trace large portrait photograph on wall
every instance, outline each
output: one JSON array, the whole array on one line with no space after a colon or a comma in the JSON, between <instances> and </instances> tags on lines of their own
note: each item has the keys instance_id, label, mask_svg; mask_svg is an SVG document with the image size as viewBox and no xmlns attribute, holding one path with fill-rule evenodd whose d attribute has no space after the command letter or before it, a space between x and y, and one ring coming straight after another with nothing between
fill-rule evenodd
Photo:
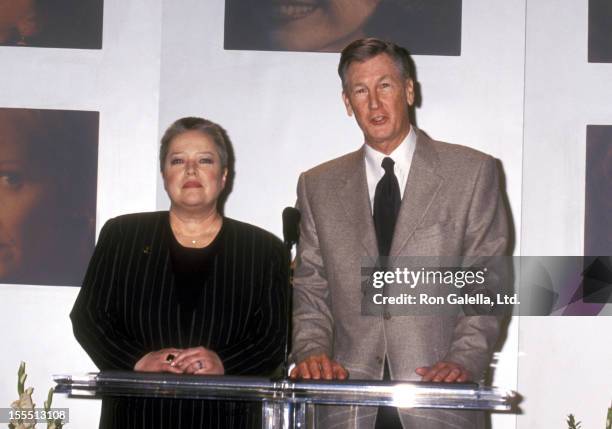
<instances>
[{"instance_id":1,"label":"large portrait photograph on wall","mask_svg":"<svg viewBox=\"0 0 612 429\"><path fill-rule=\"evenodd\" d=\"M98 131L99 112L10 108L0 108L0 283L5 284L76 286L80 285L94 247L97 188Z\"/></svg>"},{"instance_id":2,"label":"large portrait photograph on wall","mask_svg":"<svg viewBox=\"0 0 612 429\"><path fill-rule=\"evenodd\" d=\"M585 216L584 239L584 256L598 257L585 268L583 290L584 302L601 305L612 302L612 224L610 220L612 209L612 125L587 125L585 180Z\"/></svg>"},{"instance_id":3,"label":"large portrait photograph on wall","mask_svg":"<svg viewBox=\"0 0 612 429\"><path fill-rule=\"evenodd\" d=\"M608 0L589 0L588 23L588 61L594 63L612 63L612 1Z\"/></svg>"},{"instance_id":4,"label":"large portrait photograph on wall","mask_svg":"<svg viewBox=\"0 0 612 429\"><path fill-rule=\"evenodd\" d=\"M612 256L612 225L611 221L612 207L612 125L588 125L587 130L586 156L585 199L585 221L584 254L591 256Z\"/></svg>"},{"instance_id":5,"label":"large portrait photograph on wall","mask_svg":"<svg viewBox=\"0 0 612 429\"><path fill-rule=\"evenodd\" d=\"M339 52L351 41L364 37L375 37L391 41L405 47L414 55L439 55L458 56L461 52L461 34L462 0L262 0L258 1L244 0L225 0L225 15L224 48L228 50Z\"/></svg>"},{"instance_id":6,"label":"large portrait photograph on wall","mask_svg":"<svg viewBox=\"0 0 612 429\"><path fill-rule=\"evenodd\" d=\"M44 47L59 48L94 49L102 49L103 0L0 0L0 46Z\"/></svg>"}]
</instances>

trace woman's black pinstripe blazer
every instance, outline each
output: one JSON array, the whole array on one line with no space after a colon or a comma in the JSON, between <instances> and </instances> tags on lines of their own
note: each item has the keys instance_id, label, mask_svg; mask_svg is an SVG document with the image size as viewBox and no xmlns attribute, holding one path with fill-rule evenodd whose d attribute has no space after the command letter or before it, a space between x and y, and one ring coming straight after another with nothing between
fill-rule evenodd
<instances>
[{"instance_id":1,"label":"woman's black pinstripe blazer","mask_svg":"<svg viewBox=\"0 0 612 429\"><path fill-rule=\"evenodd\" d=\"M221 357L227 375L264 375L273 371L282 362L285 337L285 281L286 269L282 243L270 233L248 224L225 218L218 237L219 249L211 259L213 265L194 304L187 306L179 304L168 243L173 239L167 211L126 215L109 220L103 227L83 284L71 314L75 336L100 370L131 370L137 361L148 352L170 347L183 348L203 346L216 352ZM259 424L251 415L255 408L246 403L230 403L194 400L138 398L104 398L100 428L241 428Z\"/></svg>"}]
</instances>

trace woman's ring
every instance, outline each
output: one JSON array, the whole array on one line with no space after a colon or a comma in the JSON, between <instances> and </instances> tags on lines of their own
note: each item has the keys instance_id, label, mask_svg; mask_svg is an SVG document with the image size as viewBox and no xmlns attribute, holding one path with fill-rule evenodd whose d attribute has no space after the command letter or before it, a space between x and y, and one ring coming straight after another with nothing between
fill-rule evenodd
<instances>
[{"instance_id":1,"label":"woman's ring","mask_svg":"<svg viewBox=\"0 0 612 429\"><path fill-rule=\"evenodd\" d=\"M169 354L168 354L166 358L166 362L171 362L175 359L175 355L171 353Z\"/></svg>"}]
</instances>

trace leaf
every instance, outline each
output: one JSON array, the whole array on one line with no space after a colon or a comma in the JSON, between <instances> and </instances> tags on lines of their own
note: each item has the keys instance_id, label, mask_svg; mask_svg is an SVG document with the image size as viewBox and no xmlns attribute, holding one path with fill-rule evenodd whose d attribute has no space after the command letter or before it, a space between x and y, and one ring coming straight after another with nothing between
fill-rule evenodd
<instances>
[{"instance_id":1,"label":"leaf","mask_svg":"<svg viewBox=\"0 0 612 429\"><path fill-rule=\"evenodd\" d=\"M573 414L569 414L568 417L567 423L568 425L568 429L581 429L581 423L580 421L576 422L574 417Z\"/></svg>"},{"instance_id":2,"label":"leaf","mask_svg":"<svg viewBox=\"0 0 612 429\"><path fill-rule=\"evenodd\" d=\"M44 409L48 412L51 407L54 390L53 388L50 388L48 394L47 399L44 403Z\"/></svg>"},{"instance_id":3,"label":"leaf","mask_svg":"<svg viewBox=\"0 0 612 429\"><path fill-rule=\"evenodd\" d=\"M21 395L23 394L24 390L25 381L27 377L27 375L25 372L25 362L22 361L20 364L17 375L18 375L18 384L17 386L18 394Z\"/></svg>"}]
</instances>

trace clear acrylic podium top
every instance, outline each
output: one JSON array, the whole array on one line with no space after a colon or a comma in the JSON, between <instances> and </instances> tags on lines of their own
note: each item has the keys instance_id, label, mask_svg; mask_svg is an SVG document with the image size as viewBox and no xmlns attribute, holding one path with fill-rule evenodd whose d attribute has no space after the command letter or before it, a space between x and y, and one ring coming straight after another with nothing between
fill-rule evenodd
<instances>
[{"instance_id":1,"label":"clear acrylic podium top","mask_svg":"<svg viewBox=\"0 0 612 429\"><path fill-rule=\"evenodd\" d=\"M82 375L54 375L56 386L55 391L77 397L131 396L150 397L230 400L235 401L256 401L282 403L305 404L392 406L403 408L431 408L511 411L516 400L516 395L513 391L492 387L482 387L474 383L458 384L362 380L330 381L294 381L242 376L203 376L132 372L128 371L109 371Z\"/></svg>"}]
</instances>

